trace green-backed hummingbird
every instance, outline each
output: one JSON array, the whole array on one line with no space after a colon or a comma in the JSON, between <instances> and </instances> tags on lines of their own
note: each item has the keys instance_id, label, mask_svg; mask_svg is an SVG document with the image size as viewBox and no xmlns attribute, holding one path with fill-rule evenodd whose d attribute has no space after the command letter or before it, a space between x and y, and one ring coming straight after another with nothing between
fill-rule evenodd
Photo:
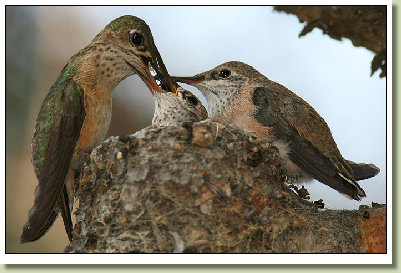
<instances>
[{"instance_id":1,"label":"green-backed hummingbird","mask_svg":"<svg viewBox=\"0 0 401 273\"><path fill-rule=\"evenodd\" d=\"M83 158L83 154L97 146L105 138L111 118L112 92L118 83L130 75L137 74L153 92L169 92L176 95L177 93L154 42L149 26L138 17L126 15L113 20L94 38L90 44L81 50L69 60L46 96L39 112L32 141L32 160L39 183L35 191L34 204L30 211L21 236L21 242L34 241L42 237L52 225L59 213L62 214L66 231L71 241L72 235L71 211L74 198L73 190L74 186L74 172L78 172Z\"/></svg>"}]
</instances>

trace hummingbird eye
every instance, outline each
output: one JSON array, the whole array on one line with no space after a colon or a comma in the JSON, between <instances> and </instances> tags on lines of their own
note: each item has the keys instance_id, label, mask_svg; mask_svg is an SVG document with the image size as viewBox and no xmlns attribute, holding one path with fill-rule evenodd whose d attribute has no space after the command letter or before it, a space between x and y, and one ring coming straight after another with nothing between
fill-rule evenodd
<instances>
[{"instance_id":1,"label":"hummingbird eye","mask_svg":"<svg viewBox=\"0 0 401 273\"><path fill-rule=\"evenodd\" d=\"M135 46L139 46L143 45L144 40L143 35L137 32L133 32L135 33L130 33L130 40L131 44Z\"/></svg>"},{"instance_id":2,"label":"hummingbird eye","mask_svg":"<svg viewBox=\"0 0 401 273\"><path fill-rule=\"evenodd\" d=\"M231 75L231 71L227 69L224 69L219 72L219 76L222 78L227 78Z\"/></svg>"},{"instance_id":3,"label":"hummingbird eye","mask_svg":"<svg viewBox=\"0 0 401 273\"><path fill-rule=\"evenodd\" d=\"M195 97L191 96L187 96L189 97L186 97L187 101L192 104L196 106L197 104L198 106L198 101Z\"/></svg>"}]
</instances>

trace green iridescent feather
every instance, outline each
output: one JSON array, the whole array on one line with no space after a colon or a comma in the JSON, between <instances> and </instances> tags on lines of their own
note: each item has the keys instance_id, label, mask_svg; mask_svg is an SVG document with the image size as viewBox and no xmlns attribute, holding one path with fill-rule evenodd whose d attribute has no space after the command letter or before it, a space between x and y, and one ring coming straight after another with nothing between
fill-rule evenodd
<instances>
[{"instance_id":1,"label":"green iridescent feather","mask_svg":"<svg viewBox=\"0 0 401 273\"><path fill-rule=\"evenodd\" d=\"M74 107L81 107L80 103L84 93L82 88L71 79L75 74L77 60L72 59L64 68L55 84L51 88L49 92L46 96L39 112L32 141L32 160L34 167L35 173L39 175L45 159L49 139L54 121L54 117L58 116L69 115L64 108L63 99L68 99Z\"/></svg>"},{"instance_id":2,"label":"green iridescent feather","mask_svg":"<svg viewBox=\"0 0 401 273\"><path fill-rule=\"evenodd\" d=\"M126 15L127 16L122 16L116 19L111 22L98 34L96 36L92 42L94 42L99 39L99 37L103 36L108 30L117 31L123 28L132 29L145 29L147 33L148 32L151 33L151 31L148 25L143 20L139 18L134 16ZM152 40L152 37L148 37L151 38Z\"/></svg>"}]
</instances>

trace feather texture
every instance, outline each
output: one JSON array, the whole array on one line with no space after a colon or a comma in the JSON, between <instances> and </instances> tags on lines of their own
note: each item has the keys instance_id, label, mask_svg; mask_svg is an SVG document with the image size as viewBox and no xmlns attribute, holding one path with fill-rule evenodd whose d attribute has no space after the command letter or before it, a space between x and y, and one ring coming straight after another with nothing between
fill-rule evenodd
<instances>
[{"instance_id":1,"label":"feather texture","mask_svg":"<svg viewBox=\"0 0 401 273\"><path fill-rule=\"evenodd\" d=\"M304 171L314 178L336 190L356 200L360 200L360 197L365 196L363 189L355 182L352 174L352 170L348 163L344 160L339 152L329 129L327 125L320 116L316 117L317 113L313 113L313 120L310 114L303 114L300 108L305 102L298 97L292 97L289 99L282 94L286 92L278 92L270 88L260 87L256 87L253 93L253 101L259 110L255 114L255 118L262 124L267 127L272 127L276 138L289 144L290 149L288 155L291 161ZM314 111L312 107L306 111ZM302 136L299 132L305 132Z\"/></svg>"},{"instance_id":2,"label":"feather texture","mask_svg":"<svg viewBox=\"0 0 401 273\"><path fill-rule=\"evenodd\" d=\"M33 207L30 209L27 223L25 224L21 238L21 242L33 241L43 236L53 223L56 218L54 215L58 205L62 213L66 226L67 233L72 230L68 198L65 193L65 180L84 119L85 115L83 89L70 79L62 81L57 81L46 97L39 114L32 143L32 159L34 167L39 183L35 191L35 198Z\"/></svg>"}]
</instances>

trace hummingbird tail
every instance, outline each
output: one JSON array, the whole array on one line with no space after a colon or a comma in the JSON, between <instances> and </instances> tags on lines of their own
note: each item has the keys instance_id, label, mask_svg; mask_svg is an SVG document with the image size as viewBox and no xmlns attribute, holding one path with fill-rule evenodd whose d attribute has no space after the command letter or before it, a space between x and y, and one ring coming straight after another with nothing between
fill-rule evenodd
<instances>
[{"instance_id":1,"label":"hummingbird tail","mask_svg":"<svg viewBox=\"0 0 401 273\"><path fill-rule=\"evenodd\" d=\"M375 176L380 172L380 169L376 166L374 164L358 163L352 162L354 161L347 160L353 171L353 174L356 181L358 181L374 177Z\"/></svg>"},{"instance_id":2,"label":"hummingbird tail","mask_svg":"<svg viewBox=\"0 0 401 273\"><path fill-rule=\"evenodd\" d=\"M69 204L69 199L66 187L64 187L63 191L61 194L58 204L59 209L62 216L64 225L68 238L71 243L72 240L72 234L73 226L71 216L71 212Z\"/></svg>"}]
</instances>

